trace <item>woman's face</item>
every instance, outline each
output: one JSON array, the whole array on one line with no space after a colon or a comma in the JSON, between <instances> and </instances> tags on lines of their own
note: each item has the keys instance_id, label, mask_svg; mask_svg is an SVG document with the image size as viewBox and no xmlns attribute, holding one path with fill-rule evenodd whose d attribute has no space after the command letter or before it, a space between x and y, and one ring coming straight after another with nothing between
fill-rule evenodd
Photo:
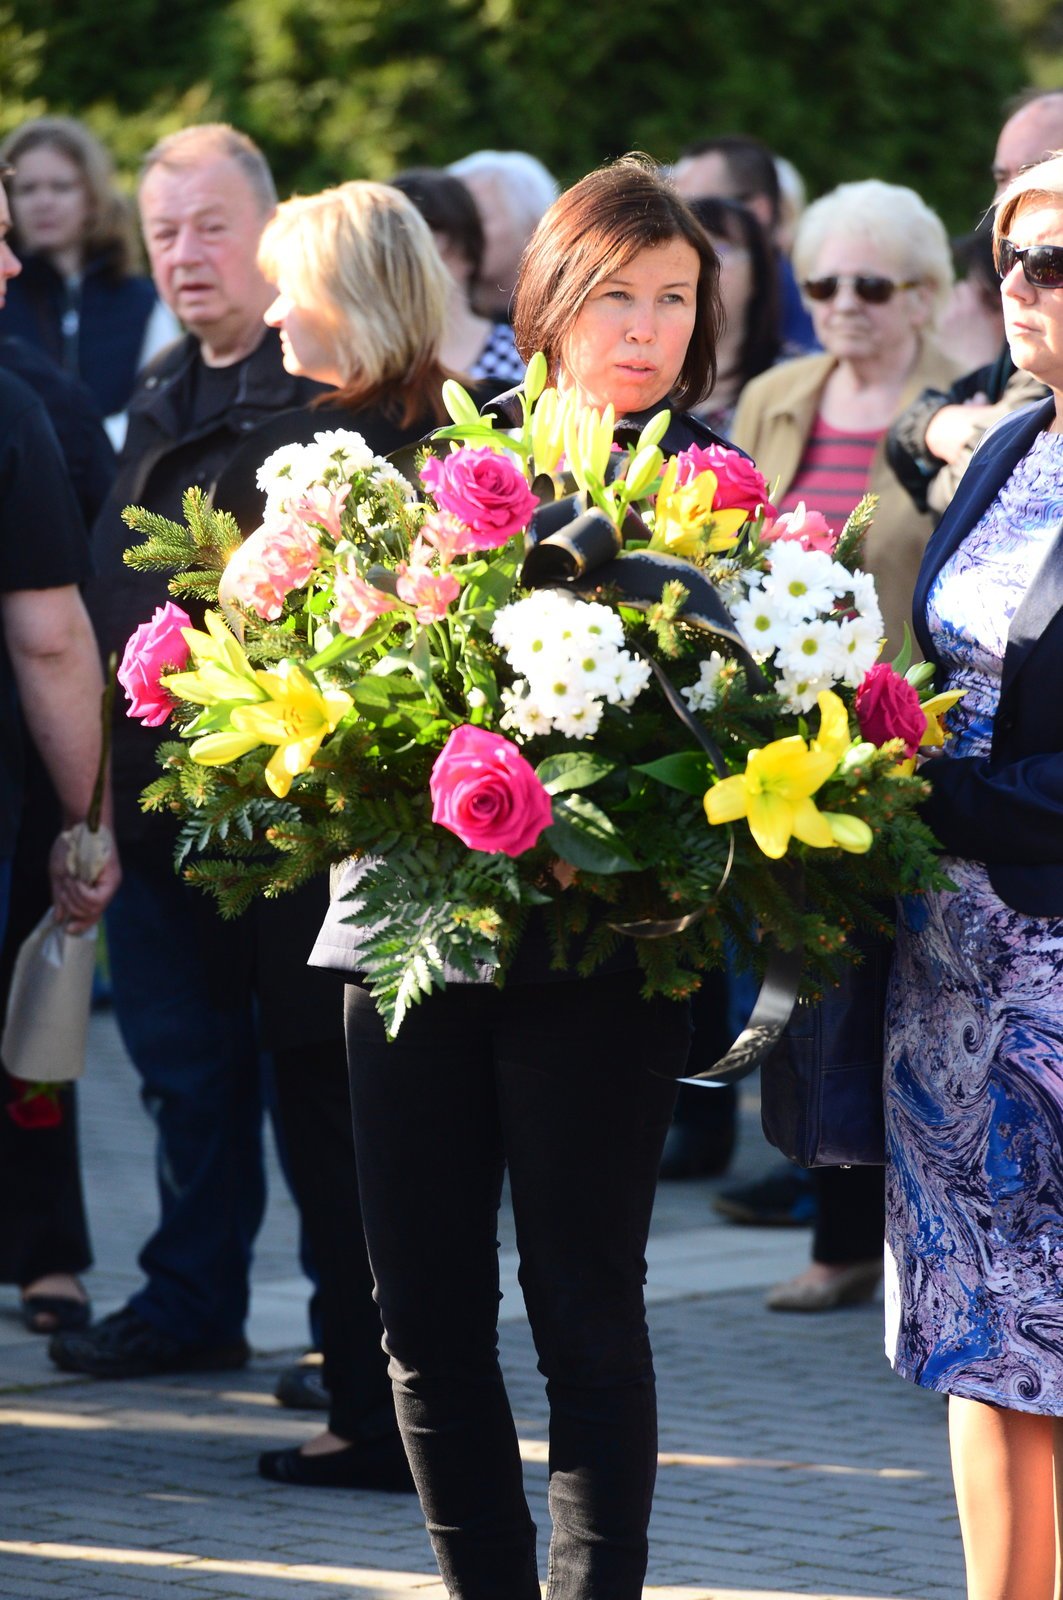
<instances>
[{"instance_id":1,"label":"woman's face","mask_svg":"<svg viewBox=\"0 0 1063 1600\"><path fill-rule=\"evenodd\" d=\"M346 380L339 369L335 334L332 321L322 309L301 303L292 288L281 278L277 295L264 314L266 324L280 331L284 367L291 375L307 377L334 387L342 387Z\"/></svg>"},{"instance_id":2,"label":"woman's face","mask_svg":"<svg viewBox=\"0 0 1063 1600\"><path fill-rule=\"evenodd\" d=\"M860 295L852 279L859 277L886 279L898 285L916 276L900 258L865 236L840 237L828 238L819 250L808 278L813 281L836 277L841 280L833 297L821 301L807 297L816 334L826 351L840 360L865 361L891 360L900 347L911 345L917 334L930 320L931 294L925 285L904 289L896 288L884 303L871 303Z\"/></svg>"},{"instance_id":3,"label":"woman's face","mask_svg":"<svg viewBox=\"0 0 1063 1600\"><path fill-rule=\"evenodd\" d=\"M14 222L21 242L27 251L51 254L78 248L82 245L90 217L90 203L86 184L78 165L60 150L41 144L18 156L11 185L11 198Z\"/></svg>"},{"instance_id":4,"label":"woman's face","mask_svg":"<svg viewBox=\"0 0 1063 1600\"><path fill-rule=\"evenodd\" d=\"M636 412L658 405L673 390L682 369L695 322L700 259L696 250L684 239L679 238L641 250L632 260L592 290L572 324L561 350L561 385L575 389L581 401L600 409L612 402L618 414Z\"/></svg>"},{"instance_id":5,"label":"woman's face","mask_svg":"<svg viewBox=\"0 0 1063 1600\"><path fill-rule=\"evenodd\" d=\"M1063 391L1063 289L1037 288L1026 281L1019 261L1000 283L1006 336L1015 364L1058 392ZM1017 248L1035 245L1063 245L1063 217L1058 206L1032 204L1014 217L1007 236Z\"/></svg>"}]
</instances>

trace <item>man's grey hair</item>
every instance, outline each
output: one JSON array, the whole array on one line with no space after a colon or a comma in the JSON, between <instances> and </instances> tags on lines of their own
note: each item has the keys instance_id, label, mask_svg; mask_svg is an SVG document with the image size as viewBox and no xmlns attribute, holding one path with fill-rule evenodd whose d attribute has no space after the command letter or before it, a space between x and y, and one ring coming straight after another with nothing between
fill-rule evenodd
<instances>
[{"instance_id":1,"label":"man's grey hair","mask_svg":"<svg viewBox=\"0 0 1063 1600\"><path fill-rule=\"evenodd\" d=\"M485 149L473 153L449 165L446 170L460 179L476 176L495 177L504 185L515 211L524 217L530 231L558 196L559 185L542 162L529 153L521 151L501 151Z\"/></svg>"},{"instance_id":2,"label":"man's grey hair","mask_svg":"<svg viewBox=\"0 0 1063 1600\"><path fill-rule=\"evenodd\" d=\"M177 171L219 159L230 159L241 169L263 214L269 215L277 204L277 195L271 172L262 151L249 137L228 124L210 123L189 126L164 137L147 152L141 164L140 183L155 166Z\"/></svg>"}]
</instances>

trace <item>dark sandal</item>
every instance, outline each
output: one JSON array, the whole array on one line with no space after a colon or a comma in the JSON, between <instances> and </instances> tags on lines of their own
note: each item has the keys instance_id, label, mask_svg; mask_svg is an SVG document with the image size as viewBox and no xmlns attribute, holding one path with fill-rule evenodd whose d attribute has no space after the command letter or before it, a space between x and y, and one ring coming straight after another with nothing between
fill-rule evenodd
<instances>
[{"instance_id":1,"label":"dark sandal","mask_svg":"<svg viewBox=\"0 0 1063 1600\"><path fill-rule=\"evenodd\" d=\"M58 1296L42 1294L31 1294L22 1298L22 1316L25 1326L30 1332L41 1335L49 1335L57 1332L76 1330L88 1326L91 1318L91 1307L88 1301L80 1301L70 1296Z\"/></svg>"}]
</instances>

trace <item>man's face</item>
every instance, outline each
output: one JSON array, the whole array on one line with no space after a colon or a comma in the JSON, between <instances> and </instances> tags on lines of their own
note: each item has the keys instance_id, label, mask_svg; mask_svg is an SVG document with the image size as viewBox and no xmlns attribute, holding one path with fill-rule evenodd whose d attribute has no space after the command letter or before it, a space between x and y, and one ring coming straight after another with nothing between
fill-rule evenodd
<instances>
[{"instance_id":1,"label":"man's face","mask_svg":"<svg viewBox=\"0 0 1063 1600\"><path fill-rule=\"evenodd\" d=\"M998 197L1021 170L1063 147L1063 93L1034 101L1018 110L1005 124L999 136L992 169L994 197Z\"/></svg>"},{"instance_id":2,"label":"man's face","mask_svg":"<svg viewBox=\"0 0 1063 1600\"><path fill-rule=\"evenodd\" d=\"M142 183L139 197L142 225L155 284L163 301L207 348L224 353L255 331L252 349L261 335L261 316L273 296L256 263L257 245L267 217L242 170L233 160L223 157L172 169L161 165L150 168Z\"/></svg>"},{"instance_id":3,"label":"man's face","mask_svg":"<svg viewBox=\"0 0 1063 1600\"><path fill-rule=\"evenodd\" d=\"M22 271L21 263L12 251L7 238L11 228L11 220L7 195L0 183L0 309L5 305L7 282Z\"/></svg>"},{"instance_id":4,"label":"man's face","mask_svg":"<svg viewBox=\"0 0 1063 1600\"><path fill-rule=\"evenodd\" d=\"M717 151L710 151L699 155L684 157L675 166L672 173L673 184L681 196L688 200L709 197L735 200L746 206L770 232L774 225L771 200L767 195L744 192L732 175L724 155Z\"/></svg>"}]
</instances>

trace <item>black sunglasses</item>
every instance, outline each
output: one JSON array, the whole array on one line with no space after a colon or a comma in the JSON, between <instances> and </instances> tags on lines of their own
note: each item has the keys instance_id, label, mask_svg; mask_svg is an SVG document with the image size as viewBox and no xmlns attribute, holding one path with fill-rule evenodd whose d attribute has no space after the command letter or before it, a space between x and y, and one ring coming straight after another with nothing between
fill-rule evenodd
<instances>
[{"instance_id":1,"label":"black sunglasses","mask_svg":"<svg viewBox=\"0 0 1063 1600\"><path fill-rule=\"evenodd\" d=\"M1056 289L1063 288L1063 245L1038 245L1019 248L1006 238L1000 240L998 248L998 261L1001 278L1007 277L1017 263L1021 265L1025 281L1036 288Z\"/></svg>"},{"instance_id":2,"label":"black sunglasses","mask_svg":"<svg viewBox=\"0 0 1063 1600\"><path fill-rule=\"evenodd\" d=\"M833 299L841 285L849 284L860 299L869 304L883 304L888 302L896 291L919 287L918 280L898 282L884 276L860 274L838 274L804 281L801 288L814 301L827 301Z\"/></svg>"}]
</instances>

